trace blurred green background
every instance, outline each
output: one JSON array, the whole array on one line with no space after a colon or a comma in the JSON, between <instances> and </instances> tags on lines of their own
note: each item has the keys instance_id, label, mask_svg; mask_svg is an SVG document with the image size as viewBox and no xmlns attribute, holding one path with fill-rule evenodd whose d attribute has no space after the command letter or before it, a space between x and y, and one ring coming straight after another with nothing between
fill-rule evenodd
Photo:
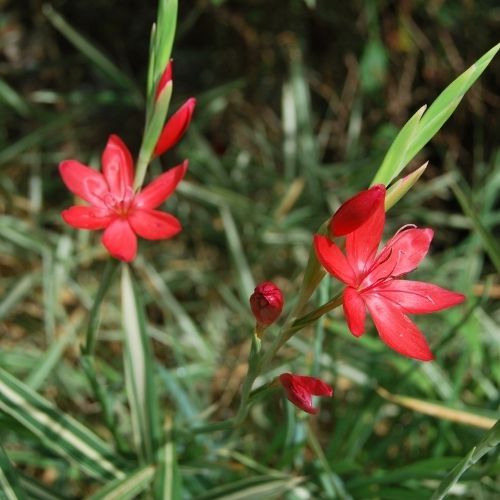
<instances>
[{"instance_id":1,"label":"blurred green background","mask_svg":"<svg viewBox=\"0 0 500 500\"><path fill-rule=\"evenodd\" d=\"M189 157L189 175L166 207L182 221L185 230L172 241L142 244L135 269L142 282L157 357L159 389L178 423L222 419L232 416L246 364L252 320L247 301L256 281L273 280L283 288L289 306L294 300L313 233L343 200L369 184L396 132L422 104L430 104L447 84L499 41L500 7L495 0L368 1L296 0L181 0L174 58L173 110L192 95L198 102L190 132L175 149L151 167L156 173ZM500 148L498 144L500 63L498 56L469 92L449 121L412 164L431 163L418 185L389 214L385 237L406 223L435 228L431 255L412 276L468 294L465 306L417 320L438 358L434 364L423 364L404 359L386 348L372 330L359 340L348 334L340 311L300 335L281 353L285 365L272 370L270 377L286 370L320 375L336 387L333 400L323 400L320 417L306 419L280 398L257 405L245 427L235 435L194 436L177 444L187 498L224 498L217 486L266 498L428 498L447 472L478 442L484 430L406 409L377 395L375 387L491 418L498 418L500 382L499 229ZM118 133L136 154L144 125L144 89L150 27L156 16L156 2L106 0L53 2L0 0L0 364L109 440L109 435L78 364L79 339L107 257L96 233L76 232L64 226L59 213L73 202L58 176L57 163L71 157L96 167L109 134ZM34 438L0 414L0 439L14 462L28 474L70 496L80 497L95 488L59 458L47 455ZM113 395L124 434L129 431L121 370L120 313L117 286L106 301L98 349L104 381ZM454 494L463 498L499 498L498 450L467 472ZM321 304L338 289L330 280L324 280L314 300Z\"/></svg>"}]
</instances>

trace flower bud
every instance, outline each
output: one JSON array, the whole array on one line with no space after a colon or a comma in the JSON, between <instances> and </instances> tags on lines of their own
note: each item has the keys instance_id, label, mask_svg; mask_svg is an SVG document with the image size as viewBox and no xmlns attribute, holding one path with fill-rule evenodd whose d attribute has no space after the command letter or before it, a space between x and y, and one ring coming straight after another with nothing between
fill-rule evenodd
<instances>
[{"instance_id":1,"label":"flower bud","mask_svg":"<svg viewBox=\"0 0 500 500\"><path fill-rule=\"evenodd\" d=\"M160 78L157 88L155 96L156 101L157 100L162 91L168 83L172 81L172 60L170 60L164 70Z\"/></svg>"},{"instance_id":2,"label":"flower bud","mask_svg":"<svg viewBox=\"0 0 500 500\"><path fill-rule=\"evenodd\" d=\"M283 308L284 302L283 294L278 286L271 282L263 282L256 287L250 298L250 306L259 326L269 326L277 320L281 313Z\"/></svg>"},{"instance_id":3,"label":"flower bud","mask_svg":"<svg viewBox=\"0 0 500 500\"><path fill-rule=\"evenodd\" d=\"M333 216L330 225L330 231L333 236L344 236L354 231L369 219L379 205L384 203L386 189L383 184L377 184L369 189L362 191L343 203Z\"/></svg>"},{"instance_id":4,"label":"flower bud","mask_svg":"<svg viewBox=\"0 0 500 500\"><path fill-rule=\"evenodd\" d=\"M195 106L196 102L195 98L189 98L170 118L165 125L157 142L154 152L154 156L159 156L175 145L183 135L189 126Z\"/></svg>"},{"instance_id":5,"label":"flower bud","mask_svg":"<svg viewBox=\"0 0 500 500\"><path fill-rule=\"evenodd\" d=\"M297 375L289 373L284 373L279 376L279 381L284 388L286 392L287 399L299 408L308 413L313 414L318 413L319 409L312 406L312 396L326 396L331 397L333 394L333 388L320 379L314 377Z\"/></svg>"}]
</instances>

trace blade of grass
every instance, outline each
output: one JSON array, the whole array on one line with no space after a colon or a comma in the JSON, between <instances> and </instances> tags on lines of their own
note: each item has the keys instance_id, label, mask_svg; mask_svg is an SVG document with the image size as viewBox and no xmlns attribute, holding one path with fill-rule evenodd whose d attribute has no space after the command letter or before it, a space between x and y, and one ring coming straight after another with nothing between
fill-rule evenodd
<instances>
[{"instance_id":1,"label":"blade of grass","mask_svg":"<svg viewBox=\"0 0 500 500\"><path fill-rule=\"evenodd\" d=\"M239 279L240 299L245 303L248 299L249 295L254 287L254 280L249 266L244 251L236 224L228 207L224 206L220 208L220 212L226 234L229 250L235 264L238 278Z\"/></svg>"},{"instance_id":2,"label":"blade of grass","mask_svg":"<svg viewBox=\"0 0 500 500\"><path fill-rule=\"evenodd\" d=\"M403 127L391 145L382 162L371 184L382 184L389 185L392 180L397 176L406 165L405 160L406 154L417 134L420 121L427 107L422 105Z\"/></svg>"},{"instance_id":3,"label":"blade of grass","mask_svg":"<svg viewBox=\"0 0 500 500\"><path fill-rule=\"evenodd\" d=\"M500 420L498 420L494 426L486 433L477 446L473 447L470 451L449 473L444 479L436 490L430 500L439 500L443 499L453 486L458 482L460 478L469 468L480 460L486 454L500 444Z\"/></svg>"},{"instance_id":4,"label":"blade of grass","mask_svg":"<svg viewBox=\"0 0 500 500\"><path fill-rule=\"evenodd\" d=\"M23 117L27 117L30 113L30 109L28 105L24 99L9 85L2 79L0 79L0 99L13 108L17 113Z\"/></svg>"},{"instance_id":5,"label":"blade of grass","mask_svg":"<svg viewBox=\"0 0 500 500\"><path fill-rule=\"evenodd\" d=\"M397 135L384 159L373 180L372 184L382 183L388 185L439 130L452 114L466 93L487 67L500 48L500 42L491 49L442 91L424 114L425 107L420 108L409 120Z\"/></svg>"},{"instance_id":6,"label":"blade of grass","mask_svg":"<svg viewBox=\"0 0 500 500\"><path fill-rule=\"evenodd\" d=\"M96 435L74 419L57 408L26 385L0 368L0 410L11 416L38 437L45 447L58 455L69 459L76 463L80 469L99 479L121 478L125 475L122 470L123 462L110 447Z\"/></svg>"},{"instance_id":7,"label":"blade of grass","mask_svg":"<svg viewBox=\"0 0 500 500\"><path fill-rule=\"evenodd\" d=\"M23 500L26 496L21 487L16 469L14 467L1 444L0 445L0 492L4 494L7 500Z\"/></svg>"},{"instance_id":8,"label":"blade of grass","mask_svg":"<svg viewBox=\"0 0 500 500\"><path fill-rule=\"evenodd\" d=\"M396 395L389 393L386 389L379 387L376 392L385 399L399 405L416 411L423 414L434 416L434 417L485 429L490 429L495 423L494 419L475 414L470 412L451 408L438 404L420 400L415 398Z\"/></svg>"},{"instance_id":9,"label":"blade of grass","mask_svg":"<svg viewBox=\"0 0 500 500\"><path fill-rule=\"evenodd\" d=\"M500 245L498 241L484 225L477 215L477 212L471 203L470 198L462 188L456 183L452 183L451 186L453 192L463 211L469 218L474 230L479 236L483 244L485 250L498 272L500 273Z\"/></svg>"},{"instance_id":10,"label":"blade of grass","mask_svg":"<svg viewBox=\"0 0 500 500\"><path fill-rule=\"evenodd\" d=\"M304 478L298 477L293 477L278 479L274 476L259 476L240 480L217 487L207 492L198 498L198 500L252 500L259 498L271 499L282 495L302 482Z\"/></svg>"},{"instance_id":11,"label":"blade of grass","mask_svg":"<svg viewBox=\"0 0 500 500\"><path fill-rule=\"evenodd\" d=\"M43 5L43 13L57 30L71 43L97 68L112 82L119 87L131 93L134 97L134 101L137 105L141 105L143 100L142 96L135 83L108 58L87 39L67 22L50 4Z\"/></svg>"},{"instance_id":12,"label":"blade of grass","mask_svg":"<svg viewBox=\"0 0 500 500\"><path fill-rule=\"evenodd\" d=\"M159 411L155 388L153 358L150 343L147 332L144 308L140 298L139 291L134 281L128 265L123 264L122 269L122 316L124 336L124 357L126 384L133 427L136 450L142 463L152 463L155 458L155 451L158 446L161 433L159 422Z\"/></svg>"},{"instance_id":13,"label":"blade of grass","mask_svg":"<svg viewBox=\"0 0 500 500\"><path fill-rule=\"evenodd\" d=\"M122 479L116 480L108 484L103 488L92 495L88 500L127 500L136 498L144 491L148 488L154 477L155 469L152 465L149 465L132 472Z\"/></svg>"},{"instance_id":14,"label":"blade of grass","mask_svg":"<svg viewBox=\"0 0 500 500\"><path fill-rule=\"evenodd\" d=\"M156 498L160 498L163 500L177 500L182 498L182 488L181 477L178 464L176 447L173 438L172 428L173 420L171 416L167 415L165 422L164 430L166 439L164 444L159 453L159 465L156 476L156 481L155 490Z\"/></svg>"}]
</instances>

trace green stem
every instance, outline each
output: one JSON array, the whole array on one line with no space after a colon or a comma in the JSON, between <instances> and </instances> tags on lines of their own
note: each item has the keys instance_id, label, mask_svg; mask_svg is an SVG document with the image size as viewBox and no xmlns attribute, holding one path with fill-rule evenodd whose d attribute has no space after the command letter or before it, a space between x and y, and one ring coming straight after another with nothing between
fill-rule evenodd
<instances>
[{"instance_id":1,"label":"green stem","mask_svg":"<svg viewBox=\"0 0 500 500\"><path fill-rule=\"evenodd\" d=\"M249 363L249 369L243 383L240 404L235 419L235 426L240 425L245 419L248 412L249 402L251 388L256 379L272 360L282 346L297 332L306 326L312 323L326 313L342 304L342 292L341 292L328 302L311 312L297 319L293 320L295 313L300 313L300 310L304 307L305 303L298 302L299 306L294 308L287 323L283 328L280 334L274 341L269 349L263 353L259 351L256 362ZM255 394L266 386L256 389Z\"/></svg>"}]
</instances>

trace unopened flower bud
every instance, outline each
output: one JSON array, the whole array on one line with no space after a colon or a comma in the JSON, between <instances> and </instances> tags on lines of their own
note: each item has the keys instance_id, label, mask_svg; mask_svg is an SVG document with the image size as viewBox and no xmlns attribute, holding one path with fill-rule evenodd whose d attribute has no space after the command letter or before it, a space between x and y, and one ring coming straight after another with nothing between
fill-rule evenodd
<instances>
[{"instance_id":1,"label":"unopened flower bud","mask_svg":"<svg viewBox=\"0 0 500 500\"><path fill-rule=\"evenodd\" d=\"M377 207L383 203L386 192L385 185L379 184L366 190L362 191L343 203L333 216L330 225L330 231L333 236L344 236L354 231L368 220L373 214Z\"/></svg>"},{"instance_id":2,"label":"unopened flower bud","mask_svg":"<svg viewBox=\"0 0 500 500\"><path fill-rule=\"evenodd\" d=\"M185 133L191 121L196 102L195 98L189 98L170 118L165 125L155 146L154 155L159 156L174 146Z\"/></svg>"},{"instance_id":3,"label":"unopened flower bud","mask_svg":"<svg viewBox=\"0 0 500 500\"><path fill-rule=\"evenodd\" d=\"M170 60L166 66L159 80L155 96L156 101L157 100L159 96L168 83L172 82L172 60Z\"/></svg>"},{"instance_id":4,"label":"unopened flower bud","mask_svg":"<svg viewBox=\"0 0 500 500\"><path fill-rule=\"evenodd\" d=\"M278 286L271 282L263 282L256 287L250 298L250 306L258 324L262 326L269 326L277 320L281 313L283 308L284 302L283 294Z\"/></svg>"}]
</instances>

